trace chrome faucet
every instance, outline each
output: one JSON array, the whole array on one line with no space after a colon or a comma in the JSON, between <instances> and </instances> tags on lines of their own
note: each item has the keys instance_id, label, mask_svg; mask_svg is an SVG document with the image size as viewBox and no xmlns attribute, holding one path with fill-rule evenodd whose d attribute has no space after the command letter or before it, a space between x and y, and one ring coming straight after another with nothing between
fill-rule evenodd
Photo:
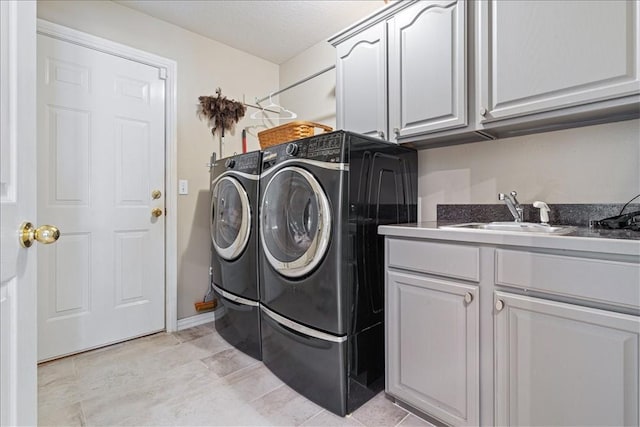
<instances>
[{"instance_id":1,"label":"chrome faucet","mask_svg":"<svg viewBox=\"0 0 640 427\"><path fill-rule=\"evenodd\" d=\"M522 222L523 218L523 209L519 203L516 197L517 193L514 189L508 196L503 193L498 193L498 200L504 201L514 218L514 222Z\"/></svg>"}]
</instances>

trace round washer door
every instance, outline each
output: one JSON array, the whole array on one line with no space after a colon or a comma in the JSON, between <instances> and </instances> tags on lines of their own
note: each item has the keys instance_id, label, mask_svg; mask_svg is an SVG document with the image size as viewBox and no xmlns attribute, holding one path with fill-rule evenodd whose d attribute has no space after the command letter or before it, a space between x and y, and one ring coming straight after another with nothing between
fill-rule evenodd
<instances>
[{"instance_id":1,"label":"round washer door","mask_svg":"<svg viewBox=\"0 0 640 427\"><path fill-rule=\"evenodd\" d=\"M329 202L322 188L314 176L308 170L292 166L281 169L269 180L262 197L260 216L260 231L262 247L265 255L271 266L284 276L292 278L300 277L312 271L322 259L328 247L331 229L331 216Z\"/></svg>"},{"instance_id":2,"label":"round washer door","mask_svg":"<svg viewBox=\"0 0 640 427\"><path fill-rule=\"evenodd\" d=\"M215 251L224 259L231 261L239 257L246 247L248 242L251 223L251 213L247 193L239 182L234 177L224 176L217 180L212 192L210 233Z\"/></svg>"}]
</instances>

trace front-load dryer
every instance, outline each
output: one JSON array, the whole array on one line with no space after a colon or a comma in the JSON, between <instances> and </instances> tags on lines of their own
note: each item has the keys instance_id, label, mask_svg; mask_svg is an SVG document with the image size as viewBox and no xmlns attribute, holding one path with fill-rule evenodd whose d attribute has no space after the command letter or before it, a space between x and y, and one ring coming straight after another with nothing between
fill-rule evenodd
<instances>
[{"instance_id":1,"label":"front-load dryer","mask_svg":"<svg viewBox=\"0 0 640 427\"><path fill-rule=\"evenodd\" d=\"M415 150L348 132L338 131L308 138L266 149L263 153L260 212L260 305L264 364L289 385L311 400L340 415L348 414L382 389L384 384L384 239L376 234L380 224L415 222L417 210L417 154Z\"/></svg>"},{"instance_id":2,"label":"front-load dryer","mask_svg":"<svg viewBox=\"0 0 640 427\"><path fill-rule=\"evenodd\" d=\"M211 176L210 232L212 245L211 268L211 280L216 295L225 309L223 317L215 321L215 325L220 335L237 348L257 359L261 360L258 271L258 217L259 177L261 166L261 151L255 151L213 161L210 172Z\"/></svg>"}]
</instances>

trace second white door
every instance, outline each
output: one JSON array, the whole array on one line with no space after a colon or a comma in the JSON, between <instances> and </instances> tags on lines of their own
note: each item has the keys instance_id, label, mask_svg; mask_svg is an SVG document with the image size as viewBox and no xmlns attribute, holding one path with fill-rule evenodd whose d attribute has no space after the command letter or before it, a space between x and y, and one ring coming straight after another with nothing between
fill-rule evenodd
<instances>
[{"instance_id":1,"label":"second white door","mask_svg":"<svg viewBox=\"0 0 640 427\"><path fill-rule=\"evenodd\" d=\"M61 229L61 237L57 244L38 250L38 360L45 360L113 343L164 329L165 277L164 257L165 253L164 219L165 85L157 68L43 35L38 35L37 86L38 146L38 222L55 224Z\"/></svg>"}]
</instances>

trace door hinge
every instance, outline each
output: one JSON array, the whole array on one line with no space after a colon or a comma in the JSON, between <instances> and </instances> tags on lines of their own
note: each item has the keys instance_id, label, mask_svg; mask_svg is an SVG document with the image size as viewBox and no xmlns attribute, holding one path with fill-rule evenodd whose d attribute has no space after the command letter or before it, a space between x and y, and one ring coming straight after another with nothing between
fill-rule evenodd
<instances>
[{"instance_id":1,"label":"door hinge","mask_svg":"<svg viewBox=\"0 0 640 427\"><path fill-rule=\"evenodd\" d=\"M164 80L166 80L168 76L167 72L167 68L163 67L160 67L159 70L159 79Z\"/></svg>"}]
</instances>

